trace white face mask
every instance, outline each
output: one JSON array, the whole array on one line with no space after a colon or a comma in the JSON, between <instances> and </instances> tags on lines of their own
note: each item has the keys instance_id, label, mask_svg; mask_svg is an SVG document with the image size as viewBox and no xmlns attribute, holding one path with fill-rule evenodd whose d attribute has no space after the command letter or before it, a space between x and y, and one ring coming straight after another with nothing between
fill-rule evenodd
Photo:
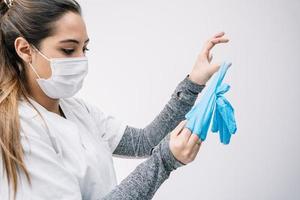
<instances>
[{"instance_id":1,"label":"white face mask","mask_svg":"<svg viewBox=\"0 0 300 200\"><path fill-rule=\"evenodd\" d=\"M55 58L49 59L36 48L34 47L44 58L50 61L50 65L52 73L51 77L47 79L41 78L36 71L30 62L29 64L35 73L38 77L37 82L45 94L49 97L54 99L71 97L77 93L82 87L84 78L86 77L88 70L88 61L87 57L67 58Z\"/></svg>"}]
</instances>

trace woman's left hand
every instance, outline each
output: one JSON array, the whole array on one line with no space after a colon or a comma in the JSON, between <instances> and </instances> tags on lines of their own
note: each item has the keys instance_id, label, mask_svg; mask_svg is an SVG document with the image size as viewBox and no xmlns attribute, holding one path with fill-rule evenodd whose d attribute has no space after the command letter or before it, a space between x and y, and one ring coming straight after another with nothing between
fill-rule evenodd
<instances>
[{"instance_id":1,"label":"woman's left hand","mask_svg":"<svg viewBox=\"0 0 300 200\"><path fill-rule=\"evenodd\" d=\"M224 37L225 33L224 32L220 32L207 41L198 57L194 66L191 73L189 75L190 80L191 80L196 83L201 85L205 85L206 83L214 73L218 71L220 67L220 63L211 64L212 59L212 55L210 54L210 50L217 44L224 43L228 43L229 39Z\"/></svg>"}]
</instances>

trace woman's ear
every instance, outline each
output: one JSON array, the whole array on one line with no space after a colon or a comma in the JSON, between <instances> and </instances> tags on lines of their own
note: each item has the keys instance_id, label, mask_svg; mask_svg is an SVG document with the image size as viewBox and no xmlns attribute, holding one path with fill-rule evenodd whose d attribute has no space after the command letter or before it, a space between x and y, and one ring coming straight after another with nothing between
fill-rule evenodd
<instances>
[{"instance_id":1,"label":"woman's ear","mask_svg":"<svg viewBox=\"0 0 300 200\"><path fill-rule=\"evenodd\" d=\"M32 60L32 53L33 53L32 49L30 45L27 41L27 40L22 37L17 37L14 43L14 44L16 51L20 58L26 63L30 63Z\"/></svg>"}]
</instances>

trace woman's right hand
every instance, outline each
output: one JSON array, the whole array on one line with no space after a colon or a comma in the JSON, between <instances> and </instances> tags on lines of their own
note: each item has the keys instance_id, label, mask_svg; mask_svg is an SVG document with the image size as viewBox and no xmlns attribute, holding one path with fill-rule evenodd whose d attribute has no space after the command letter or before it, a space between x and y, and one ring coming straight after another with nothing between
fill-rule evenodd
<instances>
[{"instance_id":1,"label":"woman's right hand","mask_svg":"<svg viewBox=\"0 0 300 200\"><path fill-rule=\"evenodd\" d=\"M187 120L182 120L177 126L170 134L170 136L169 147L171 151L176 159L184 164L187 164L193 161L199 151L202 142L200 138L196 134L192 133L191 132L188 128L184 128L187 122Z\"/></svg>"}]
</instances>

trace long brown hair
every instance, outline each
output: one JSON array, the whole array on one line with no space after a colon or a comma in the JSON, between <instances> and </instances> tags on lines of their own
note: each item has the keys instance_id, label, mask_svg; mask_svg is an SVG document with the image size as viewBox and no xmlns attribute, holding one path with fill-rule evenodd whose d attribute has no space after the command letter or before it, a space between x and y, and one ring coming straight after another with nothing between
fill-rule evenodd
<instances>
[{"instance_id":1,"label":"long brown hair","mask_svg":"<svg viewBox=\"0 0 300 200\"><path fill-rule=\"evenodd\" d=\"M74 0L14 0L6 1L0 0L0 145L1 157L9 186L12 186L14 194L13 198L15 199L17 190L18 180L18 176L21 171L26 175L29 184L31 184L30 175L23 161L24 153L21 143L20 130L20 122L18 110L18 103L21 98L30 103L28 98L29 92L25 71L25 65L21 58L17 54L14 44L16 38L21 37L25 38L28 42L39 48L41 41L47 37L51 36L54 32L54 22L58 20L68 11L74 12L81 15L81 9L79 4Z\"/></svg>"}]
</instances>

